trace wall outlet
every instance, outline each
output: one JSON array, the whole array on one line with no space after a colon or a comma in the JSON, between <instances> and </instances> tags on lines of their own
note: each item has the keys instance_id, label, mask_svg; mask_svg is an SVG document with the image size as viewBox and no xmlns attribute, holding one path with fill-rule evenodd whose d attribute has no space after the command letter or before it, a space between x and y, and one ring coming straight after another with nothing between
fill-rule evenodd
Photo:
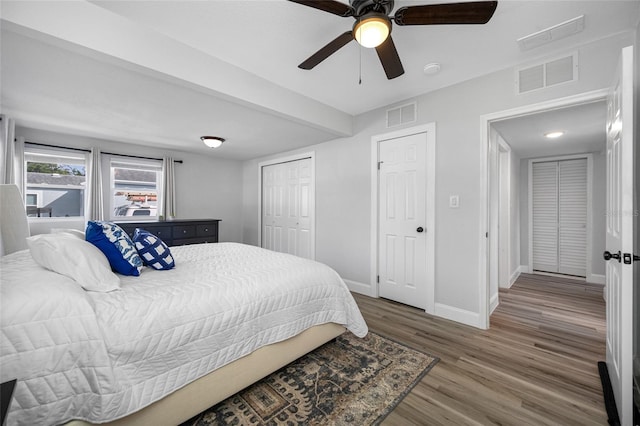
<instances>
[{"instance_id":1,"label":"wall outlet","mask_svg":"<svg viewBox=\"0 0 640 426\"><path fill-rule=\"evenodd\" d=\"M459 208L459 196L457 195L450 195L449 203L449 207L452 208Z\"/></svg>"}]
</instances>

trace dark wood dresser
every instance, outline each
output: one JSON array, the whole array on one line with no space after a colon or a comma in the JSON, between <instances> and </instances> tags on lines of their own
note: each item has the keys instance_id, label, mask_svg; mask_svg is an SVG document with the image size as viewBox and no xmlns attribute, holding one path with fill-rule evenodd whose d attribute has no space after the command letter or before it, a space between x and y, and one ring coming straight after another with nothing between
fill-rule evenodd
<instances>
[{"instance_id":1,"label":"dark wood dresser","mask_svg":"<svg viewBox=\"0 0 640 426\"><path fill-rule=\"evenodd\" d=\"M219 219L190 219L188 220L156 221L150 222L115 222L126 232L132 236L136 228L141 228L157 236L169 246L175 246L202 243L218 243L218 233Z\"/></svg>"}]
</instances>

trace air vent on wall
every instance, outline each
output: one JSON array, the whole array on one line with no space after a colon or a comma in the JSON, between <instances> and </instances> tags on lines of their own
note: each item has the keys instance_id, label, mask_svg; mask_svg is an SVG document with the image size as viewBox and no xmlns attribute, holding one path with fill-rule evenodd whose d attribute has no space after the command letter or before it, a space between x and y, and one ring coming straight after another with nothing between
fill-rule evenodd
<instances>
[{"instance_id":1,"label":"air vent on wall","mask_svg":"<svg viewBox=\"0 0 640 426\"><path fill-rule=\"evenodd\" d=\"M416 116L416 102L410 104L406 104L395 108L390 109L386 111L387 123L387 128L409 123L415 122L417 117Z\"/></svg>"},{"instance_id":2,"label":"air vent on wall","mask_svg":"<svg viewBox=\"0 0 640 426\"><path fill-rule=\"evenodd\" d=\"M516 83L517 93L520 94L557 85L563 83L574 81L578 79L578 54L576 52L571 55L558 58L529 66L516 69Z\"/></svg>"},{"instance_id":3,"label":"air vent on wall","mask_svg":"<svg viewBox=\"0 0 640 426\"><path fill-rule=\"evenodd\" d=\"M518 39L517 42L522 50L528 50L549 43L553 42L577 33L583 31L584 27L584 15L582 15L577 17L537 32Z\"/></svg>"}]
</instances>

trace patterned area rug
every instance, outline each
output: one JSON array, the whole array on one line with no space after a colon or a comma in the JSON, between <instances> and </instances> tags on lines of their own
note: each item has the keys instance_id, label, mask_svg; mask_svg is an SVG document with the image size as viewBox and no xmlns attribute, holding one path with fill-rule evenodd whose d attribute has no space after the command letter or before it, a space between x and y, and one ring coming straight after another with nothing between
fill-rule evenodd
<instances>
[{"instance_id":1,"label":"patterned area rug","mask_svg":"<svg viewBox=\"0 0 640 426\"><path fill-rule=\"evenodd\" d=\"M377 425L385 418L437 362L438 358L415 350L371 332L363 340L347 332L333 341L326 344L244 390L211 408L183 424L195 426L214 425Z\"/></svg>"}]
</instances>

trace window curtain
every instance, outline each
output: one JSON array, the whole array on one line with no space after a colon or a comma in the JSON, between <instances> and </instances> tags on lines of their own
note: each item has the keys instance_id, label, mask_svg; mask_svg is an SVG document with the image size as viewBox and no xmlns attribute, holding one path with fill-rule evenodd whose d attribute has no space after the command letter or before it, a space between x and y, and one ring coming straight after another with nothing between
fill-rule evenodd
<instances>
[{"instance_id":1,"label":"window curtain","mask_svg":"<svg viewBox=\"0 0 640 426\"><path fill-rule=\"evenodd\" d=\"M16 184L21 194L24 194L24 138L15 138L15 121L4 115L0 115L0 183L5 184Z\"/></svg>"},{"instance_id":2,"label":"window curtain","mask_svg":"<svg viewBox=\"0 0 640 426\"><path fill-rule=\"evenodd\" d=\"M162 213L167 220L175 218L177 214L175 192L175 162L173 158L169 157L163 157L163 180Z\"/></svg>"},{"instance_id":3,"label":"window curtain","mask_svg":"<svg viewBox=\"0 0 640 426\"><path fill-rule=\"evenodd\" d=\"M100 221L104 220L104 207L103 194L102 177L101 156L101 152L99 148L92 148L91 153L91 160L89 164L89 170L87 179L88 189L88 207L85 215L87 220L96 220Z\"/></svg>"}]
</instances>

